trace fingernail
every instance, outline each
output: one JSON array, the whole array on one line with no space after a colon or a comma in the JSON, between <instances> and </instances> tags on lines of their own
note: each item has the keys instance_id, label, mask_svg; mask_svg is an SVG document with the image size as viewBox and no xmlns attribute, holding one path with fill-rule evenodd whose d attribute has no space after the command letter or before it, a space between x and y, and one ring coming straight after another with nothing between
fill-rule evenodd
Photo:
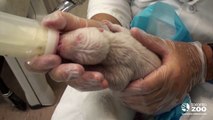
<instances>
[{"instance_id":1,"label":"fingernail","mask_svg":"<svg viewBox=\"0 0 213 120\"><path fill-rule=\"evenodd\" d=\"M34 60L36 57L33 58L33 59L29 59L25 61L25 66L29 69L34 68Z\"/></svg>"},{"instance_id":2,"label":"fingernail","mask_svg":"<svg viewBox=\"0 0 213 120\"><path fill-rule=\"evenodd\" d=\"M33 60L26 61L25 64L26 64L28 68L33 68L40 69L40 68L48 70L49 69L51 69L58 65L59 64L54 61L53 61L43 62L45 61L41 62L42 61L38 62L37 59L33 59Z\"/></svg>"},{"instance_id":3,"label":"fingernail","mask_svg":"<svg viewBox=\"0 0 213 120\"><path fill-rule=\"evenodd\" d=\"M31 61L29 60L25 62L26 64L30 66L31 65Z\"/></svg>"},{"instance_id":4,"label":"fingernail","mask_svg":"<svg viewBox=\"0 0 213 120\"><path fill-rule=\"evenodd\" d=\"M45 25L49 23L50 20L51 22L54 18L53 15L47 15L49 16L45 16L42 21L42 24Z\"/></svg>"},{"instance_id":5,"label":"fingernail","mask_svg":"<svg viewBox=\"0 0 213 120\"><path fill-rule=\"evenodd\" d=\"M42 20L42 24L47 27L59 30L62 30L66 27L67 23L66 19L65 18L62 14L66 14L65 13L57 11L58 12L55 12L43 18L45 19Z\"/></svg>"},{"instance_id":6,"label":"fingernail","mask_svg":"<svg viewBox=\"0 0 213 120\"><path fill-rule=\"evenodd\" d=\"M66 70L67 75L66 80L67 81L79 78L80 74L78 71L71 69L67 71Z\"/></svg>"},{"instance_id":7,"label":"fingernail","mask_svg":"<svg viewBox=\"0 0 213 120\"><path fill-rule=\"evenodd\" d=\"M136 27L132 27L134 28L131 28L131 30L137 31L142 34L147 34L145 31Z\"/></svg>"},{"instance_id":8,"label":"fingernail","mask_svg":"<svg viewBox=\"0 0 213 120\"><path fill-rule=\"evenodd\" d=\"M31 61L25 61L25 66L28 70L32 70L32 68Z\"/></svg>"},{"instance_id":9,"label":"fingernail","mask_svg":"<svg viewBox=\"0 0 213 120\"><path fill-rule=\"evenodd\" d=\"M55 13L52 13L48 15L43 18L43 21L53 21L58 18L59 14L57 12L53 12Z\"/></svg>"},{"instance_id":10,"label":"fingernail","mask_svg":"<svg viewBox=\"0 0 213 120\"><path fill-rule=\"evenodd\" d=\"M107 80L103 80L101 85L103 89L104 88L108 88L109 86Z\"/></svg>"}]
</instances>

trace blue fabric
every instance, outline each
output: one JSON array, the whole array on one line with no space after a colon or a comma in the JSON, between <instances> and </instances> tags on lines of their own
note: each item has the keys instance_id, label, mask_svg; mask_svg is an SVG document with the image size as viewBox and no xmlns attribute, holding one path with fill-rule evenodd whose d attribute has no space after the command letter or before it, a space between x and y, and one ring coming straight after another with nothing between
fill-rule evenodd
<instances>
[{"instance_id":1,"label":"blue fabric","mask_svg":"<svg viewBox=\"0 0 213 120\"><path fill-rule=\"evenodd\" d=\"M188 111L183 111L181 106L182 106L183 103L189 104L191 103L191 99L190 99L189 95L187 95L184 100L182 104L179 105L174 108L168 112L161 114L157 116L155 116L155 120L179 120L182 115L186 112Z\"/></svg>"},{"instance_id":2,"label":"blue fabric","mask_svg":"<svg viewBox=\"0 0 213 120\"><path fill-rule=\"evenodd\" d=\"M182 21L176 13L174 8L171 6L165 3L160 2L156 2L156 3L149 6L143 10L142 10L135 16L131 22L130 27L136 27L141 29L147 32L148 33L158 36L164 39L168 39L178 41L191 42L192 40L188 31Z\"/></svg>"},{"instance_id":3,"label":"blue fabric","mask_svg":"<svg viewBox=\"0 0 213 120\"><path fill-rule=\"evenodd\" d=\"M191 42L192 42L192 40L188 31L182 21L176 13L174 8L171 6L167 4L160 2L156 2L156 3L149 6L143 10L141 11L135 16L131 22L131 28L136 27L141 29L148 33L158 36L164 39L168 39L176 41ZM181 104L173 108L171 111L155 116L155 120L179 120L179 119L186 111L181 110ZM183 102L183 103L187 103L190 104L191 100L189 96L186 96Z\"/></svg>"}]
</instances>

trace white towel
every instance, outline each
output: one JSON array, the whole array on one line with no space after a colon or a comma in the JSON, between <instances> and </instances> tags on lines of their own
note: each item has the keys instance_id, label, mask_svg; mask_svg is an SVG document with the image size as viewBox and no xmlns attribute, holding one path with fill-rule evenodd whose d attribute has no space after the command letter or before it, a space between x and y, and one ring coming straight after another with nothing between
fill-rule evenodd
<instances>
[{"instance_id":1,"label":"white towel","mask_svg":"<svg viewBox=\"0 0 213 120\"><path fill-rule=\"evenodd\" d=\"M83 120L81 110L82 104L84 100L88 94L90 92L81 92L76 90L69 86L68 85L64 92L61 98L59 103L56 108L52 116L51 120Z\"/></svg>"}]
</instances>

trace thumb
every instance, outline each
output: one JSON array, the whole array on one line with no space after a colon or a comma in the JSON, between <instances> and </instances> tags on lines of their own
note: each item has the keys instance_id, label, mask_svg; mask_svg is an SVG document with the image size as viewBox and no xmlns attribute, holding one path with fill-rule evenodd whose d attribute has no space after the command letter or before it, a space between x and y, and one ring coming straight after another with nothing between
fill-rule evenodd
<instances>
[{"instance_id":1,"label":"thumb","mask_svg":"<svg viewBox=\"0 0 213 120\"><path fill-rule=\"evenodd\" d=\"M162 57L163 56L167 54L168 54L169 50L168 52L168 47L166 45L166 40L163 40L155 36L149 34L137 28L132 28L130 31L132 36L143 45L145 46L143 47L145 47L151 51Z\"/></svg>"},{"instance_id":2,"label":"thumb","mask_svg":"<svg viewBox=\"0 0 213 120\"><path fill-rule=\"evenodd\" d=\"M78 28L87 26L86 20L82 18L80 18L72 14L64 12L58 11L55 12L46 16L42 21L42 25L46 26L46 27L58 30L62 30L67 31L74 30Z\"/></svg>"}]
</instances>

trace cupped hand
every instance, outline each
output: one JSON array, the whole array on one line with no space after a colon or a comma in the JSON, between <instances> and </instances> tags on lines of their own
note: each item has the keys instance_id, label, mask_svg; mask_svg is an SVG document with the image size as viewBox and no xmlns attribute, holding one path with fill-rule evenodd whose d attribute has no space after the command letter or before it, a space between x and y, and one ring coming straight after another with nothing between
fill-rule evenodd
<instances>
[{"instance_id":1,"label":"cupped hand","mask_svg":"<svg viewBox=\"0 0 213 120\"><path fill-rule=\"evenodd\" d=\"M108 85L102 74L99 72L85 71L83 66L73 63L69 61L65 63L62 57L56 54L47 54L49 55L36 56L28 61L26 63L26 67L30 70L36 72L49 73L50 77L54 80L60 82L65 82L69 85L77 89L84 91L97 90L104 89L108 87ZM47 16L42 20L42 25L48 28L54 29L60 32L62 36L68 32L79 28L91 26L94 27L103 27L103 23L92 20L89 20L82 18L76 16L72 14L64 12L57 11Z\"/></svg>"},{"instance_id":2,"label":"cupped hand","mask_svg":"<svg viewBox=\"0 0 213 120\"><path fill-rule=\"evenodd\" d=\"M204 81L206 69L206 64L204 55L200 43L196 42L190 43L176 42L168 40L162 40L159 38L148 34L134 27L131 31L132 35L142 44L150 50L158 55L162 60L162 65L144 78L131 82L125 90L121 92L121 99L124 103L124 104L133 109L142 113L153 114L159 114L170 110L176 105L181 103L183 99L191 89L194 86Z\"/></svg>"}]
</instances>

